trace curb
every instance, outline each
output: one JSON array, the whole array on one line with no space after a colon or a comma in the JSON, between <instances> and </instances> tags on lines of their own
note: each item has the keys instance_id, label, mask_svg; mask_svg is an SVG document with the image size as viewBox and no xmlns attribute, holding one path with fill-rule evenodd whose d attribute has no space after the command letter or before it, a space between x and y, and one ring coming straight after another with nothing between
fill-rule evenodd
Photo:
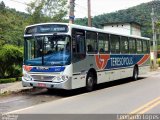
<instances>
[{"instance_id":1,"label":"curb","mask_svg":"<svg viewBox=\"0 0 160 120\"><path fill-rule=\"evenodd\" d=\"M30 89L33 87L23 87L21 83L22 82L17 82L13 83L10 85L0 89L0 95L13 93L16 92L14 93L18 92L22 92L21 91Z\"/></svg>"}]
</instances>

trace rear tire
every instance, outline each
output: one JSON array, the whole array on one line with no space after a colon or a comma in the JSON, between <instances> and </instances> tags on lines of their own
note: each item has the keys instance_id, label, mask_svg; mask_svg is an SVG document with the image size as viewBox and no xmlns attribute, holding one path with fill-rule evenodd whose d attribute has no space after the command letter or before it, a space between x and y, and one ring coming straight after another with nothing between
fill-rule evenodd
<instances>
[{"instance_id":1,"label":"rear tire","mask_svg":"<svg viewBox=\"0 0 160 120\"><path fill-rule=\"evenodd\" d=\"M133 80L137 80L138 78L138 68L136 67L134 67L133 74L133 78L132 76Z\"/></svg>"},{"instance_id":2,"label":"rear tire","mask_svg":"<svg viewBox=\"0 0 160 120\"><path fill-rule=\"evenodd\" d=\"M91 73L90 72L87 76L86 83L86 90L89 92L93 91L95 83L95 79L93 74Z\"/></svg>"}]
</instances>

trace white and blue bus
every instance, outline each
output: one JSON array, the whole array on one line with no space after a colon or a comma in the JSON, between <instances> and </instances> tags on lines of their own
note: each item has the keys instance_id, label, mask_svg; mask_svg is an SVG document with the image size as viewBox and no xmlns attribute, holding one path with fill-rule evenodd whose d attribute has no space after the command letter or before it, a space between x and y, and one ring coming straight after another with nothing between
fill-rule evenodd
<instances>
[{"instance_id":1,"label":"white and blue bus","mask_svg":"<svg viewBox=\"0 0 160 120\"><path fill-rule=\"evenodd\" d=\"M24 59L23 72L22 83L24 87L26 86L39 87L51 89L74 89L82 87L86 87L88 91L93 90L94 86L97 84L115 80L124 78L131 77L136 80L139 74L142 74L148 72L150 68L150 39L148 38L113 33L100 29L88 27L65 23L40 23L42 24L37 24L26 27L24 37Z\"/></svg>"}]
</instances>

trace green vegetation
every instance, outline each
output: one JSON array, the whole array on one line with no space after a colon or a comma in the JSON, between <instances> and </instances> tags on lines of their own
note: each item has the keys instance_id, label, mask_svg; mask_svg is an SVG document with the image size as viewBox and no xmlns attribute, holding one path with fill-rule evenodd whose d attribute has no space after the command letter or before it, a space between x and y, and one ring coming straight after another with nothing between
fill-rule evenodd
<instances>
[{"instance_id":1,"label":"green vegetation","mask_svg":"<svg viewBox=\"0 0 160 120\"><path fill-rule=\"evenodd\" d=\"M10 78L0 79L0 84L6 83L10 83L18 81L21 81L21 77L17 77L19 78Z\"/></svg>"},{"instance_id":2,"label":"green vegetation","mask_svg":"<svg viewBox=\"0 0 160 120\"><path fill-rule=\"evenodd\" d=\"M24 18L26 18L26 14L25 13L21 13L14 10L15 9L10 9L5 6L3 2L1 2L0 5L0 46L3 46L5 44L10 44L18 46L22 46L23 44L23 32L26 24L25 23L26 19Z\"/></svg>"},{"instance_id":3,"label":"green vegetation","mask_svg":"<svg viewBox=\"0 0 160 120\"><path fill-rule=\"evenodd\" d=\"M67 12L67 8L66 3L67 5L67 0L33 0L35 1L31 2L27 8L27 10L29 14L30 15L28 20L30 21L27 21L31 24L37 23L48 22L59 22L64 21L64 17L66 16Z\"/></svg>"},{"instance_id":4,"label":"green vegetation","mask_svg":"<svg viewBox=\"0 0 160 120\"><path fill-rule=\"evenodd\" d=\"M17 48L19 47L16 47L12 45L5 45L1 47L0 50L0 63L1 63L0 67L1 65L0 70L0 75L2 78L9 77L17 77L21 75L21 69L20 69L22 65L23 57L23 53L22 51L24 50Z\"/></svg>"}]
</instances>

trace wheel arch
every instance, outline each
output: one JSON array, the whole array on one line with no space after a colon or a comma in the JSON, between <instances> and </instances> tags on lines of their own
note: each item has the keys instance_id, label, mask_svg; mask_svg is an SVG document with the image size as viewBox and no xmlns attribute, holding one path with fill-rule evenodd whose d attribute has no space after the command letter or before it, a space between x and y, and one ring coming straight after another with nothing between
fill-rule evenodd
<instances>
[{"instance_id":1,"label":"wheel arch","mask_svg":"<svg viewBox=\"0 0 160 120\"><path fill-rule=\"evenodd\" d=\"M95 79L95 84L97 84L97 78L98 80L97 75L97 73L95 69L94 68L90 68L87 73L87 77L90 73L92 73Z\"/></svg>"}]
</instances>

